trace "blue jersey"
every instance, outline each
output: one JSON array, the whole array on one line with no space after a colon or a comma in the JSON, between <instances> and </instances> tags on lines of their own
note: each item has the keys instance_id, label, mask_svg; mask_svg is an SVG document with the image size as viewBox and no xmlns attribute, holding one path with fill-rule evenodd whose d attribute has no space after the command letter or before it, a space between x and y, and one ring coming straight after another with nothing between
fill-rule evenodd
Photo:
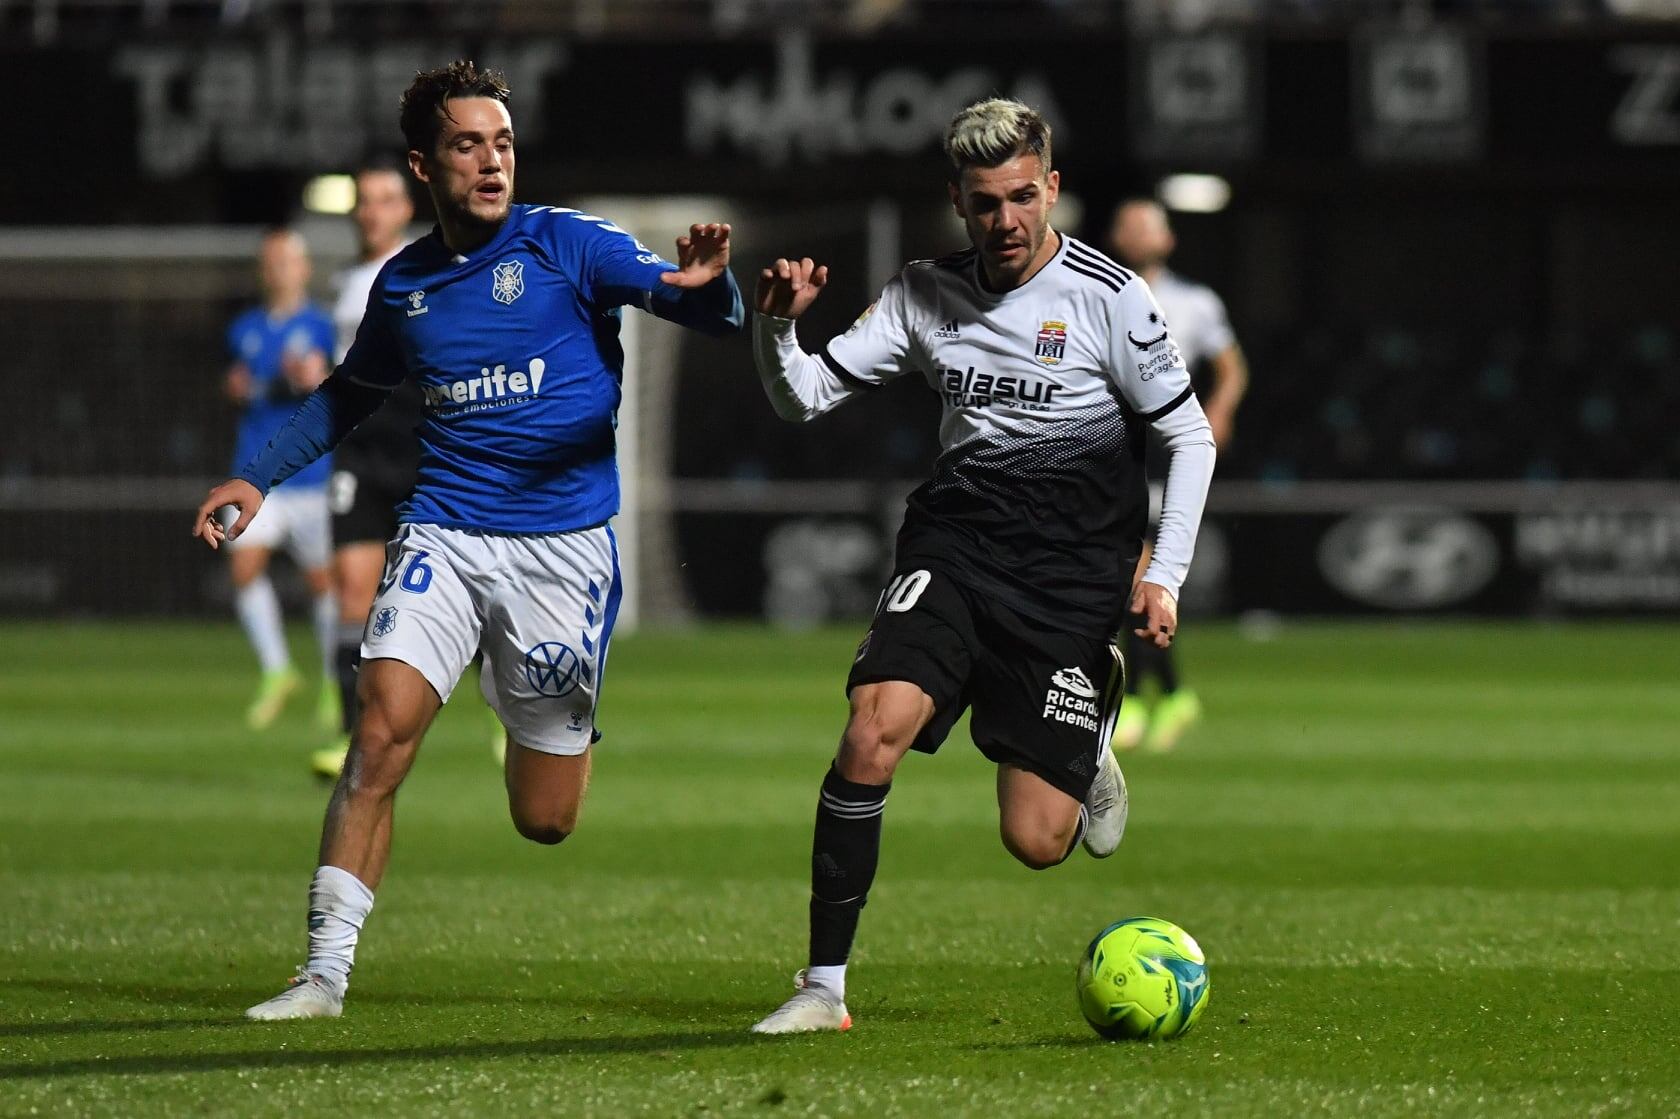
<instances>
[{"instance_id":1,"label":"blue jersey","mask_svg":"<svg viewBox=\"0 0 1680 1119\"><path fill-rule=\"evenodd\" d=\"M451 252L437 230L399 252L377 276L356 339L334 377L386 391L412 377L422 390L421 457L415 492L399 512L400 520L512 535L565 532L602 524L616 514L620 497L614 440L624 358L619 340L620 308L631 305L716 334L740 329L744 315L732 276L691 292L661 283L660 276L675 267L602 218L559 207L516 205L494 239L464 255ZM261 485L267 481L258 470L246 473Z\"/></svg>"},{"instance_id":2,"label":"blue jersey","mask_svg":"<svg viewBox=\"0 0 1680 1119\"><path fill-rule=\"evenodd\" d=\"M244 364L251 376L252 396L239 421L234 456L235 471L252 459L285 427L305 395L292 391L282 375L282 359L289 354L301 356L318 351L329 364L333 353L334 327L328 314L308 302L290 316L275 319L262 307L252 307L236 317L228 329L227 343L231 358ZM331 471L330 458L322 458L291 477L292 486L325 486Z\"/></svg>"}]
</instances>

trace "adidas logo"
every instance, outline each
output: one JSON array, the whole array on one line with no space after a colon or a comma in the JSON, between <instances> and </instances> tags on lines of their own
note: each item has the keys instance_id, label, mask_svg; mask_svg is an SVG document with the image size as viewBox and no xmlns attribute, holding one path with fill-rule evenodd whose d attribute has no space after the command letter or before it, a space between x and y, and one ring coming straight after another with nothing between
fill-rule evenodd
<instances>
[{"instance_id":1,"label":"adidas logo","mask_svg":"<svg viewBox=\"0 0 1680 1119\"><path fill-rule=\"evenodd\" d=\"M957 320L953 319L946 322L935 331L935 337L950 339L954 339L959 337L959 330Z\"/></svg>"}]
</instances>

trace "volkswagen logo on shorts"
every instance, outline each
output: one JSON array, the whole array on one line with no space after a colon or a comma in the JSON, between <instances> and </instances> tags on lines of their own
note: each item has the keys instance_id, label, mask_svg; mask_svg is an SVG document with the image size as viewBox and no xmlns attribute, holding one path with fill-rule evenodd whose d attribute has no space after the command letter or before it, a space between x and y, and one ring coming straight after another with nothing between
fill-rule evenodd
<instances>
[{"instance_id":1,"label":"volkswagen logo on shorts","mask_svg":"<svg viewBox=\"0 0 1680 1119\"><path fill-rule=\"evenodd\" d=\"M575 690L583 667L581 661L571 648L558 642L544 642L534 646L525 653L524 671L528 684L543 696L563 697Z\"/></svg>"},{"instance_id":2,"label":"volkswagen logo on shorts","mask_svg":"<svg viewBox=\"0 0 1680 1119\"><path fill-rule=\"evenodd\" d=\"M1396 609L1432 609L1452 606L1472 598L1491 581L1499 565L1499 547L1491 532L1475 520L1453 512L1423 509L1389 508L1353 515L1334 526L1323 538L1318 549L1319 565L1330 583L1348 597L1367 604Z\"/></svg>"}]
</instances>

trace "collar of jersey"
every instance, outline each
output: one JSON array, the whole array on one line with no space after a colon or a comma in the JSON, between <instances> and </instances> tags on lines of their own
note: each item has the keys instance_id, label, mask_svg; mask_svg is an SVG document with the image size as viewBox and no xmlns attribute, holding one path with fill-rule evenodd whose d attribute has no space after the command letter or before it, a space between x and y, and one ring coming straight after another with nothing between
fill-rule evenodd
<instances>
[{"instance_id":1,"label":"collar of jersey","mask_svg":"<svg viewBox=\"0 0 1680 1119\"><path fill-rule=\"evenodd\" d=\"M974 288L982 299L993 302L1002 302L1025 291L1065 255L1067 251L1069 238L1067 234L1053 230L1059 238L1058 248L1048 261L1024 283L1008 291L1000 293L994 292L984 286L983 265L977 250L972 266L972 280Z\"/></svg>"},{"instance_id":2,"label":"collar of jersey","mask_svg":"<svg viewBox=\"0 0 1680 1119\"><path fill-rule=\"evenodd\" d=\"M517 231L518 219L523 213L523 206L517 204L510 208L509 215L493 238L465 254L457 253L448 246L442 235L441 225L434 224L431 235L439 252L450 266L458 266L476 263L485 257L499 253L503 246Z\"/></svg>"}]
</instances>

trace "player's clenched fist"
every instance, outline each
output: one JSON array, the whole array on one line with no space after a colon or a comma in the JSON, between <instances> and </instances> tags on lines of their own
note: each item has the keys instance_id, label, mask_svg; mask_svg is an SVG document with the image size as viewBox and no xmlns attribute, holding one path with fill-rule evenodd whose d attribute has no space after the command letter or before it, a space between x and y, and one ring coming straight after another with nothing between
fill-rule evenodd
<instances>
[{"instance_id":1,"label":"player's clenched fist","mask_svg":"<svg viewBox=\"0 0 1680 1119\"><path fill-rule=\"evenodd\" d=\"M770 266L761 271L755 294L755 306L759 313L787 319L798 318L815 300L828 280L827 265L817 265L808 257L794 262L780 257Z\"/></svg>"},{"instance_id":2,"label":"player's clenched fist","mask_svg":"<svg viewBox=\"0 0 1680 1119\"><path fill-rule=\"evenodd\" d=\"M225 539L236 539L255 516L264 499L262 493L251 483L242 479L230 479L212 489L197 511L193 531L194 536L202 538L214 549ZM226 506L233 506L238 514L234 523L225 530L216 517L216 512Z\"/></svg>"}]
</instances>

